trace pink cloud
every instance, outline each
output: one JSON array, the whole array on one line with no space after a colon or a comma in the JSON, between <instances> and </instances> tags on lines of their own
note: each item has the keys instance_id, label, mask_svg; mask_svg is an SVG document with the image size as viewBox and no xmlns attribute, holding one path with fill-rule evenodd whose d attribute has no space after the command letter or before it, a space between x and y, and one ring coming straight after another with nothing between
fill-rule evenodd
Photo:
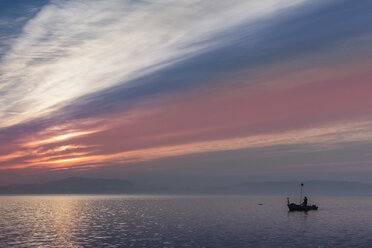
<instances>
[{"instance_id":1,"label":"pink cloud","mask_svg":"<svg viewBox=\"0 0 372 248\"><path fill-rule=\"evenodd\" d=\"M62 169L71 168L81 169L104 165L108 163L122 163L148 160L171 156L176 156L194 153L236 149L241 149L256 144L265 146L285 144L289 142L285 135L289 132L294 132L290 138L295 139L297 135L303 135L303 130L325 126L331 124L371 120L372 114L371 82L372 76L367 66L342 68L327 68L314 70L310 73L299 73L280 77L263 79L259 82L252 82L241 78L232 84L226 83L226 88L185 92L163 97L156 105L151 105L152 101L130 112L111 113L84 121L73 122L61 127L53 127L38 133L31 134L22 141L15 143L12 149L0 156L0 164L3 168L46 167ZM235 144L237 138L249 138L243 142ZM268 141L261 143L251 137L257 137ZM307 138L306 134L300 142L304 142ZM352 131L345 128L345 132Z\"/></svg>"}]
</instances>

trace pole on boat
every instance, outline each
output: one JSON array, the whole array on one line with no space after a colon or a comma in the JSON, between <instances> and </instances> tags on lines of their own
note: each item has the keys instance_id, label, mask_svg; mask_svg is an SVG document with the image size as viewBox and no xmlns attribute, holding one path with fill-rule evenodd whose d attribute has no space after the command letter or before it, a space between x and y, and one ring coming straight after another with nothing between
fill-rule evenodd
<instances>
[{"instance_id":1,"label":"pole on boat","mask_svg":"<svg viewBox=\"0 0 372 248\"><path fill-rule=\"evenodd\" d=\"M300 197L300 205L302 202L302 196L303 188L304 184L302 182L301 184Z\"/></svg>"}]
</instances>

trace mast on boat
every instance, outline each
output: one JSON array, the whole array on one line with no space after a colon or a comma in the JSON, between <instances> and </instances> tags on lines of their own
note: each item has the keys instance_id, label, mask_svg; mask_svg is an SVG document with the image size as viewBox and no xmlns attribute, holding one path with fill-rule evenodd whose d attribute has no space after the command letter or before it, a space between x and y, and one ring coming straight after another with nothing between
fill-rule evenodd
<instances>
[{"instance_id":1,"label":"mast on boat","mask_svg":"<svg viewBox=\"0 0 372 248\"><path fill-rule=\"evenodd\" d=\"M304 183L299 184L301 185L300 196L300 205L302 202L302 195Z\"/></svg>"}]
</instances>

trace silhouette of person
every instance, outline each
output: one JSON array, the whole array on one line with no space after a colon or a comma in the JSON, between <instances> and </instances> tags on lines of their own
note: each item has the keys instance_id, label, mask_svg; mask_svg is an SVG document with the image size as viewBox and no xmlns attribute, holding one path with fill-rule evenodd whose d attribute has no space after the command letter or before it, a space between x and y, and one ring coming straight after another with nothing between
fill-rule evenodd
<instances>
[{"instance_id":1,"label":"silhouette of person","mask_svg":"<svg viewBox=\"0 0 372 248\"><path fill-rule=\"evenodd\" d=\"M303 202L303 206L307 206L308 200L306 196L305 195Z\"/></svg>"}]
</instances>

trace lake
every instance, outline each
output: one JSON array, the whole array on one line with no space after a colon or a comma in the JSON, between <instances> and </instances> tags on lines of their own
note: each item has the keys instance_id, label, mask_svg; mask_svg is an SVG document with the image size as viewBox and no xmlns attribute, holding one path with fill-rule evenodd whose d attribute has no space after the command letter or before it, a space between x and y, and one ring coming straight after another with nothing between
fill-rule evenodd
<instances>
[{"instance_id":1,"label":"lake","mask_svg":"<svg viewBox=\"0 0 372 248\"><path fill-rule=\"evenodd\" d=\"M314 202L320 207L318 211L288 213L285 197L269 196L129 196L113 195L107 196L87 195L43 195L41 196L0 196L0 247L138 247L208 247L212 248L225 247L372 247L372 197L310 197L309 204Z\"/></svg>"}]
</instances>

